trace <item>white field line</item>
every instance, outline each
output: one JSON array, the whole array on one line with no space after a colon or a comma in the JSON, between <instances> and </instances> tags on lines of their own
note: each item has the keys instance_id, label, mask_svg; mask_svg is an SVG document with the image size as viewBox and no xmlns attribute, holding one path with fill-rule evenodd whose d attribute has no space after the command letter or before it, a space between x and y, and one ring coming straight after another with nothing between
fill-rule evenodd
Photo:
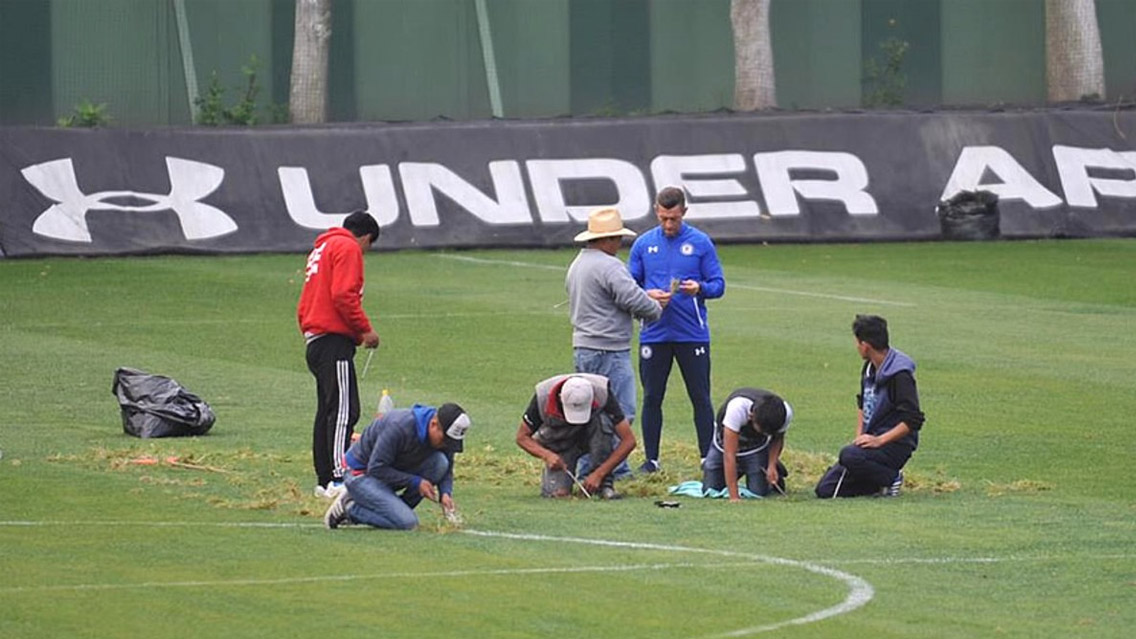
<instances>
[{"instance_id":1,"label":"white field line","mask_svg":"<svg viewBox=\"0 0 1136 639\"><path fill-rule=\"evenodd\" d=\"M834 300L861 303L903 307L916 307L915 303L884 300L880 299L846 296L788 289L735 284L727 283L727 289L736 288L755 291L766 292Z\"/></svg>"},{"instance_id":2,"label":"white field line","mask_svg":"<svg viewBox=\"0 0 1136 639\"><path fill-rule=\"evenodd\" d=\"M0 593L56 592L61 591L94 591L161 588L182 588L279 585L387 579L424 579L522 575L591 573L601 573L662 570L675 568L718 569L735 569L740 565L757 562L735 562L711 564L683 562L679 563L628 564L599 566L579 566L552 568L528 568L376 573L314 576L308 577L288 577L268 579L197 580L169 582L117 583L0 587Z\"/></svg>"},{"instance_id":3,"label":"white field line","mask_svg":"<svg viewBox=\"0 0 1136 639\"><path fill-rule=\"evenodd\" d=\"M682 553L697 553L734 558L728 563L698 563L684 562L543 568L498 569L334 575L269 579L247 579L195 581L0 587L0 593L19 593L53 591L87 591L150 588L173 588L274 585L301 583L336 582L375 579L404 579L461 577L619 572L676 569L710 569L731 568L747 564L771 564L797 568L842 581L849 586L849 593L840 604L794 619L732 631L714 636L727 637L750 635L818 621L854 610L866 604L874 595L873 587L861 578L820 564L892 565L897 564L988 564L1035 561L1131 560L1136 557L1132 554L1014 556L998 557L913 557L798 560L730 551L646 543L470 530L462 530L464 534L527 541L542 541ZM268 529L320 529L322 524L300 522L215 522L163 521L48 521L10 520L0 522L0 527L86 526L155 527L194 527Z\"/></svg>"},{"instance_id":4,"label":"white field line","mask_svg":"<svg viewBox=\"0 0 1136 639\"><path fill-rule=\"evenodd\" d=\"M469 535L526 541L585 544L599 546L679 553L698 553L739 559L746 563L757 562L798 568L844 582L849 588L849 594L837 605L789 620L736 630L713 636L732 637L762 633L793 625L807 624L852 611L868 603L875 594L872 586L859 577L834 569L806 562L763 555L671 545L484 531L462 530ZM149 582L137 584L94 584L0 587L0 593L114 590L134 588L230 586L346 581L362 579L483 576L492 575L562 573L579 572L611 572L619 570L638 570L701 567L690 563L650 564L564 568L542 568L358 575L315 576L260 580L244 579L220 581ZM38 522L26 521L0 521L0 526L95 525L129 526L132 522ZM220 527L279 528L308 528L318 526L314 524L284 524L274 527L271 522L230 523ZM136 522L137 526L172 527L193 522Z\"/></svg>"},{"instance_id":5,"label":"white field line","mask_svg":"<svg viewBox=\"0 0 1136 639\"><path fill-rule=\"evenodd\" d=\"M710 636L717 637L736 637L772 631L789 626L807 624L850 612L868 603L875 594L871 585L860 577L834 569L807 562L757 554L669 545L581 538L464 530L466 534L529 541L545 541L563 543L575 543L611 547L687 553L698 553L737 558L757 562L798 568L844 582L849 588L848 594L840 604L799 617L775 623L749 627Z\"/></svg>"},{"instance_id":6,"label":"white field line","mask_svg":"<svg viewBox=\"0 0 1136 639\"><path fill-rule=\"evenodd\" d=\"M915 307L913 303L820 293L796 290L727 283L727 289L736 288L755 291L776 293L852 302L907 307ZM535 268L565 272L568 268L544 264L503 260L497 260L449 254L442 254L438 257L490 265L499 265L519 267Z\"/></svg>"},{"instance_id":7,"label":"white field line","mask_svg":"<svg viewBox=\"0 0 1136 639\"><path fill-rule=\"evenodd\" d=\"M536 263L481 258L445 253L436 255L441 258L480 264L493 265L510 266L541 269L546 270L552 270L563 273L567 270L567 266L560 266Z\"/></svg>"}]
</instances>

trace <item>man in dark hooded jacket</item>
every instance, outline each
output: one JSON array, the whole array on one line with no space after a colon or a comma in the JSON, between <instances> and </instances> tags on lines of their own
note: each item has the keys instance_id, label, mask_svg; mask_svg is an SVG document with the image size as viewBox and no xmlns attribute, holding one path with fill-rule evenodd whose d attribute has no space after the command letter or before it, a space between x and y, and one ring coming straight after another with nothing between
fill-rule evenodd
<instances>
[{"instance_id":1,"label":"man in dark hooded jacket","mask_svg":"<svg viewBox=\"0 0 1136 639\"><path fill-rule=\"evenodd\" d=\"M903 483L903 467L918 446L919 432L924 422L914 376L915 362L904 353L890 346L886 319L873 315L857 315L852 326L858 352L865 363L861 372L860 392L857 396L858 412L857 432L854 441L840 450L838 463L829 468L816 486L815 493L822 498L870 495L897 496Z\"/></svg>"}]
</instances>

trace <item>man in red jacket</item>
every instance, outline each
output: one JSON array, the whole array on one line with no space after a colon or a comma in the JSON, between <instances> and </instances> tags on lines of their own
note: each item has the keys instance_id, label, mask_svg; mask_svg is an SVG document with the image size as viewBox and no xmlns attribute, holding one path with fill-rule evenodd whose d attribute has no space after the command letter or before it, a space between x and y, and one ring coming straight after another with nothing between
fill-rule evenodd
<instances>
[{"instance_id":1,"label":"man in red jacket","mask_svg":"<svg viewBox=\"0 0 1136 639\"><path fill-rule=\"evenodd\" d=\"M333 498L341 491L344 471L343 456L349 445L354 426L360 415L360 403L353 359L357 345L376 349L380 341L361 305L364 285L364 254L379 237L380 228L374 218L365 211L354 211L344 220L342 228L332 228L318 237L307 259L304 283L297 309L298 322L307 344L306 351L307 366L317 381L317 407L313 431L313 462L317 478L316 495Z\"/></svg>"}]
</instances>

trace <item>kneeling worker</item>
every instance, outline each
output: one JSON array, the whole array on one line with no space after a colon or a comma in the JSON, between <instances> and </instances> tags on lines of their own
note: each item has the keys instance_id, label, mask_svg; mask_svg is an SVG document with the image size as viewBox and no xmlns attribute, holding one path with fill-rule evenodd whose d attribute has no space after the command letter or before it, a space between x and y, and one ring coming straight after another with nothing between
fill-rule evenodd
<instances>
[{"instance_id":1,"label":"kneeling worker","mask_svg":"<svg viewBox=\"0 0 1136 639\"><path fill-rule=\"evenodd\" d=\"M731 393L718 411L712 443L703 466L703 489L720 490L727 487L730 501L740 501L738 481L741 476L746 476L746 489L760 496L766 496L774 487L783 494L785 489L785 477L788 473L780 459L784 444L784 437L793 415L790 405L777 395L769 391L755 388L740 388Z\"/></svg>"},{"instance_id":2,"label":"kneeling worker","mask_svg":"<svg viewBox=\"0 0 1136 639\"><path fill-rule=\"evenodd\" d=\"M347 523L359 523L386 529L411 530L419 525L414 510L423 498L439 502L448 520L456 518L456 508L452 497L454 454L463 450L463 441L472 421L458 404L448 403L436 408L416 404L409 409L393 410L375 420L345 454L346 465L351 471L345 481L346 491L339 495L323 517L326 527L333 529Z\"/></svg>"},{"instance_id":3,"label":"kneeling worker","mask_svg":"<svg viewBox=\"0 0 1136 639\"><path fill-rule=\"evenodd\" d=\"M537 384L534 393L517 431L516 442L526 452L543 460L546 466L542 474L541 494L545 497L565 497L570 496L573 482L577 482L588 496L598 492L603 499L617 499L621 496L614 490L612 472L635 448L636 442L629 423L611 389L608 378L593 374L556 375ZM594 462L602 460L582 481L574 475L578 459L586 452ZM613 434L618 437L618 445L613 447Z\"/></svg>"}]
</instances>

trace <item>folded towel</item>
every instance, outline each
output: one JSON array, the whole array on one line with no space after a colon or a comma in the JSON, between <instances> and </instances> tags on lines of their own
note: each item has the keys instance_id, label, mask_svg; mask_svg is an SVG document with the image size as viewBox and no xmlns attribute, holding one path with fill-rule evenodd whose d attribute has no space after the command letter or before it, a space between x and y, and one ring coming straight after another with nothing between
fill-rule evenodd
<instances>
[{"instance_id":1,"label":"folded towel","mask_svg":"<svg viewBox=\"0 0 1136 639\"><path fill-rule=\"evenodd\" d=\"M677 486L672 486L667 490L671 494L699 498L729 498L728 488L723 488L719 490L704 488L701 481L684 481ZM739 486L739 494L742 499L759 499L763 497L754 493L744 486Z\"/></svg>"}]
</instances>

